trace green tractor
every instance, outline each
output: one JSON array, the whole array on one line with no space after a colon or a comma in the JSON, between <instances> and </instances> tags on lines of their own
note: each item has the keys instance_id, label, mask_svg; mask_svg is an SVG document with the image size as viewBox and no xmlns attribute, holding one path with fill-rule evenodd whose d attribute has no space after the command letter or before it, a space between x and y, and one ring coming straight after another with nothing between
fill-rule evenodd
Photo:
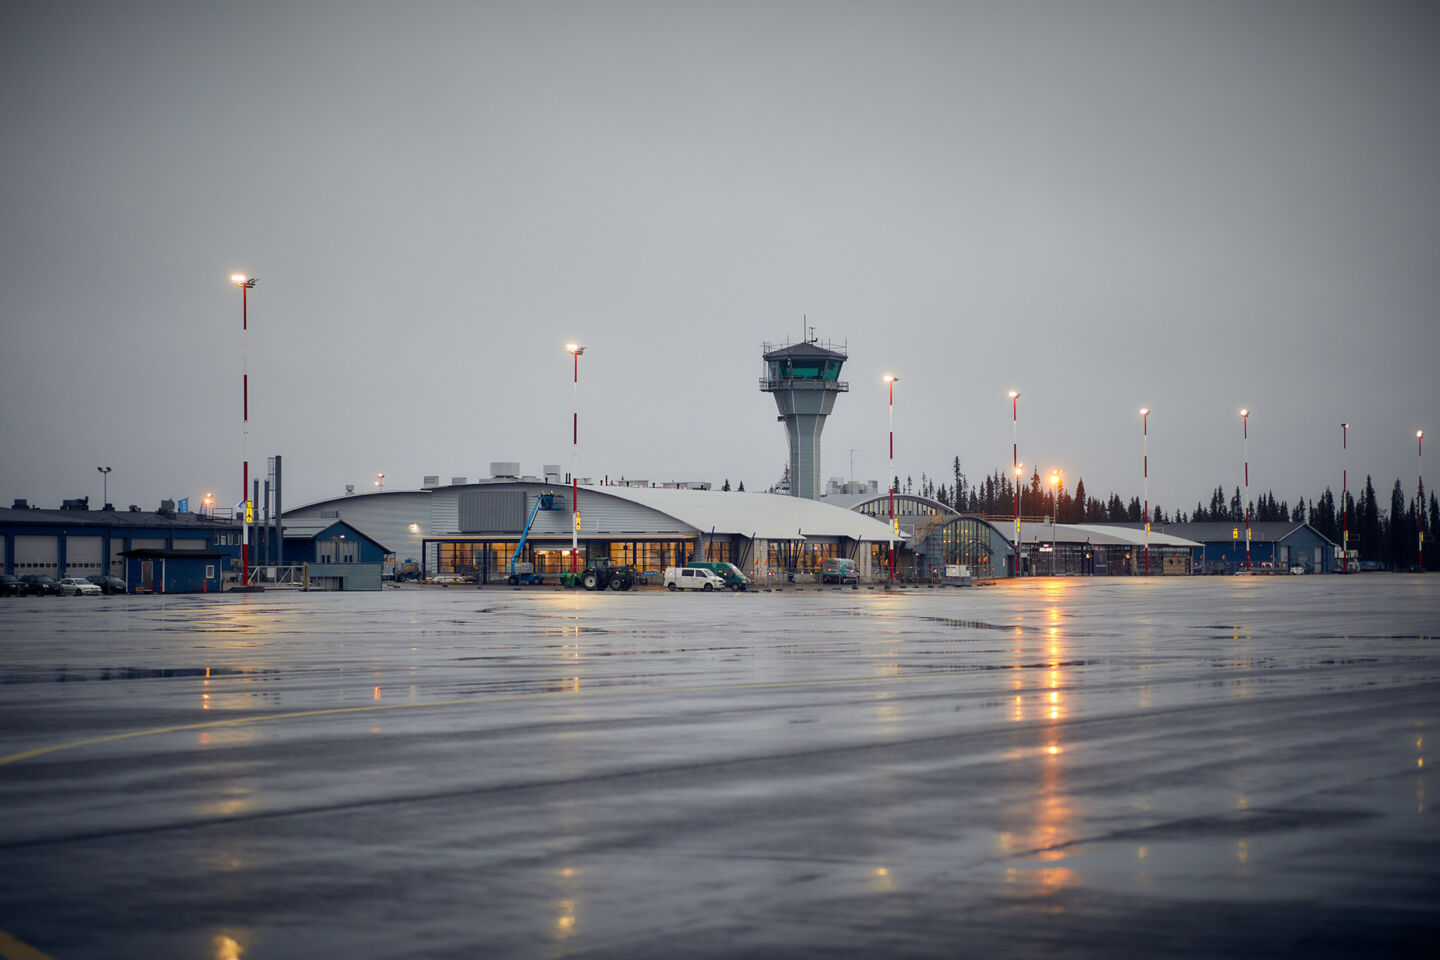
<instances>
[{"instance_id":1,"label":"green tractor","mask_svg":"<svg viewBox=\"0 0 1440 960\"><path fill-rule=\"evenodd\" d=\"M581 577L581 585L587 590L602 590L608 588L612 590L628 590L642 582L640 573L632 564L616 565L606 558L595 558L588 563Z\"/></svg>"}]
</instances>

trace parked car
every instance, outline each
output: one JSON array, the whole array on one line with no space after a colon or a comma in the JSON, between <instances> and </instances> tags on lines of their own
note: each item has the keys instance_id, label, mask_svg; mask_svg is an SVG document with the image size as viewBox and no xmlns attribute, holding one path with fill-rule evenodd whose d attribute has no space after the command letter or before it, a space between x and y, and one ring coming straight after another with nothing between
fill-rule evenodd
<instances>
[{"instance_id":1,"label":"parked car","mask_svg":"<svg viewBox=\"0 0 1440 960\"><path fill-rule=\"evenodd\" d=\"M27 586L27 592L31 595L59 595L59 584L55 579L47 575L32 575L25 575L20 578Z\"/></svg>"},{"instance_id":2,"label":"parked car","mask_svg":"<svg viewBox=\"0 0 1440 960\"><path fill-rule=\"evenodd\" d=\"M23 596L27 591L27 585L19 578L13 575L7 574L0 574L0 596Z\"/></svg>"},{"instance_id":3,"label":"parked car","mask_svg":"<svg viewBox=\"0 0 1440 960\"><path fill-rule=\"evenodd\" d=\"M61 579L58 583L58 591L61 595L74 596L90 595L101 596L101 588L84 577L73 576Z\"/></svg>"},{"instance_id":4,"label":"parked car","mask_svg":"<svg viewBox=\"0 0 1440 960\"><path fill-rule=\"evenodd\" d=\"M104 594L125 594L127 590L125 581L115 575L101 575L88 576L89 581L99 587Z\"/></svg>"},{"instance_id":5,"label":"parked car","mask_svg":"<svg viewBox=\"0 0 1440 960\"><path fill-rule=\"evenodd\" d=\"M858 583L858 569L854 560L846 558L826 558L822 561L821 572L821 583L853 584Z\"/></svg>"},{"instance_id":6,"label":"parked car","mask_svg":"<svg viewBox=\"0 0 1440 960\"><path fill-rule=\"evenodd\" d=\"M694 589L708 591L725 588L726 584L725 579L709 568L691 567L670 567L665 570L664 583L667 589L673 591L679 589Z\"/></svg>"},{"instance_id":7,"label":"parked car","mask_svg":"<svg viewBox=\"0 0 1440 960\"><path fill-rule=\"evenodd\" d=\"M727 588L738 591L746 591L750 581L742 571L732 563L716 561L694 561L684 565L688 567L708 569L720 576L725 582Z\"/></svg>"}]
</instances>

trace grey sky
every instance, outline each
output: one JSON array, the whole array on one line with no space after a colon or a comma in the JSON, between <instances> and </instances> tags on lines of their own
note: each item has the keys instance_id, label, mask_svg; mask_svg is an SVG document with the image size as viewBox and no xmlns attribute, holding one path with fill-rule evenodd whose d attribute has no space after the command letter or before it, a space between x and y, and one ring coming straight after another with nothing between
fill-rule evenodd
<instances>
[{"instance_id":1,"label":"grey sky","mask_svg":"<svg viewBox=\"0 0 1440 960\"><path fill-rule=\"evenodd\" d=\"M1352 488L1372 472L1383 496L1398 475L1414 490L1416 428L1440 429L1440 188L1440 16L1432 3L1140 2L1084 3L172 3L11 3L0 9L0 243L0 503L101 495L96 465L111 464L111 501L153 507L161 496L240 498L240 296L227 275L250 273L251 475L284 454L289 505L368 486L378 470L391 488L417 486L423 474L483 476L491 460L570 464L570 339L588 346L581 363L581 476L772 483L787 452L771 398L757 390L760 342L801 336L803 314L822 338L849 341L849 385L824 433L824 474L886 475L886 372L896 372L897 471L948 478L955 453L973 478L1010 463L1009 389L1020 389L1020 459L1104 493L1140 494L1140 405L1152 407L1150 500L1174 510L1241 483L1241 405L1251 408L1251 486L1289 500L1340 485L1340 421L1349 420Z\"/></svg>"}]
</instances>

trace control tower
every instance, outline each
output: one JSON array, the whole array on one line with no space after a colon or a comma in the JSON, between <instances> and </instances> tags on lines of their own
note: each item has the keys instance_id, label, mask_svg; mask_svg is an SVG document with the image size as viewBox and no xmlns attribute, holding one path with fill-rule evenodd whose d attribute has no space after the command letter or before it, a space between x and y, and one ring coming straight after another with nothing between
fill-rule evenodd
<instances>
[{"instance_id":1,"label":"control tower","mask_svg":"<svg viewBox=\"0 0 1440 960\"><path fill-rule=\"evenodd\" d=\"M785 423L789 442L790 495L819 500L821 493L821 431L839 393L848 391L848 383L839 380L840 369L848 356L844 349L829 343L822 345L813 338L802 343L781 345L763 344L764 374L760 381L761 391L773 393L779 412L779 420Z\"/></svg>"}]
</instances>

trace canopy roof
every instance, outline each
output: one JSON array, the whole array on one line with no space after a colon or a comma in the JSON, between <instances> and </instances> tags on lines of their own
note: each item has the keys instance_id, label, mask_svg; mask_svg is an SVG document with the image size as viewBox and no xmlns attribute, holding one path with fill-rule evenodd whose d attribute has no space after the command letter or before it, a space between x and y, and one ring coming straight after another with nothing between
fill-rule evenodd
<instances>
[{"instance_id":1,"label":"canopy roof","mask_svg":"<svg viewBox=\"0 0 1440 960\"><path fill-rule=\"evenodd\" d=\"M1139 528L1108 524L1057 524L1022 522L1021 539L1023 543L1047 543L1053 541L1063 543L1089 543L1095 545L1124 545L1142 547L1146 545L1146 536L1143 527ZM1151 547L1173 547L1196 548L1202 546L1198 542L1174 535L1157 532L1153 528L1148 540ZM1007 537L1014 534L1007 532Z\"/></svg>"},{"instance_id":2,"label":"canopy roof","mask_svg":"<svg viewBox=\"0 0 1440 960\"><path fill-rule=\"evenodd\" d=\"M859 541L886 542L892 540L889 525L849 510L805 498L765 493L610 486L584 487L587 492L611 495L666 514L699 531L772 540L814 536L845 537Z\"/></svg>"}]
</instances>

